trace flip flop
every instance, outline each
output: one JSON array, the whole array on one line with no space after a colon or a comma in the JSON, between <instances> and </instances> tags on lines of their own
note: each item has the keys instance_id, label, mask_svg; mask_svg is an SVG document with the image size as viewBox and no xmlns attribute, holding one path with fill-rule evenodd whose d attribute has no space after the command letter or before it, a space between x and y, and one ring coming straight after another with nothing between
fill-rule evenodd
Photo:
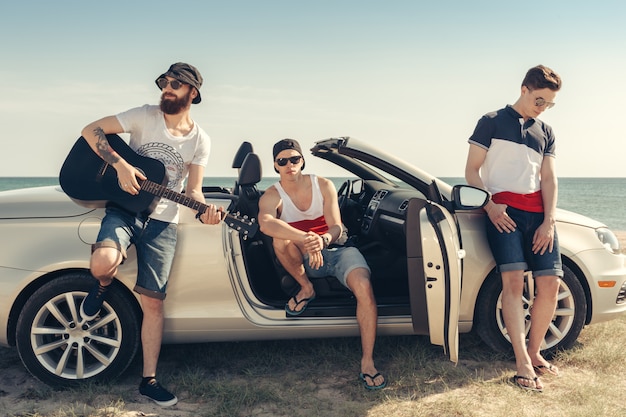
<instances>
[{"instance_id":1,"label":"flip flop","mask_svg":"<svg viewBox=\"0 0 626 417\"><path fill-rule=\"evenodd\" d=\"M538 379L538 377L531 377L516 375L511 378L512 382L518 387L522 389L534 392L538 392L539 393L543 392L543 388L537 388L536 386ZM533 382L536 385L532 386L528 386L524 385L519 381L520 379Z\"/></svg>"},{"instance_id":2,"label":"flip flop","mask_svg":"<svg viewBox=\"0 0 626 417\"><path fill-rule=\"evenodd\" d=\"M548 366L542 365L533 366L534 371L540 376L547 375L549 375L557 377L559 376L559 371L557 367L551 364L546 365Z\"/></svg>"},{"instance_id":3,"label":"flip flop","mask_svg":"<svg viewBox=\"0 0 626 417\"><path fill-rule=\"evenodd\" d=\"M297 301L299 300L296 298L298 297L294 296L289 300L293 299L296 304L295 305L296 309L300 304L304 303L304 305L301 310L290 309L288 301L285 305L285 309L286 313L290 316L297 316L303 313L304 311L307 307L309 303L313 301L316 298L314 294L314 296Z\"/></svg>"},{"instance_id":4,"label":"flip flop","mask_svg":"<svg viewBox=\"0 0 626 417\"><path fill-rule=\"evenodd\" d=\"M378 385L369 385L367 382L366 378L370 378L371 382L374 383L374 378L375 380L378 376L382 376L383 375L379 372L374 375L373 376L368 374L362 373L359 374L359 378L360 380L363 384L366 389L371 390L378 390L383 388L386 387L387 382L385 378L383 377L384 379L382 383Z\"/></svg>"}]
</instances>

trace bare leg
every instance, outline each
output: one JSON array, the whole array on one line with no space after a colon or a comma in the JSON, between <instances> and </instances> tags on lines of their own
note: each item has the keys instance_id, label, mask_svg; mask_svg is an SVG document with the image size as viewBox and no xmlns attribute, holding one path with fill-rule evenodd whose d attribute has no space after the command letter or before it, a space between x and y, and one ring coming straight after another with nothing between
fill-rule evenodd
<instances>
[{"instance_id":1,"label":"bare leg","mask_svg":"<svg viewBox=\"0 0 626 417\"><path fill-rule=\"evenodd\" d=\"M118 265L122 262L123 258L120 252L116 249L109 247L100 247L93 252L90 261L90 267L91 275L98 281L98 285L91 288L86 296L81 303L80 308L80 314L83 320L90 321L96 318L108 293L108 288L117 272Z\"/></svg>"},{"instance_id":2,"label":"bare leg","mask_svg":"<svg viewBox=\"0 0 626 417\"><path fill-rule=\"evenodd\" d=\"M531 314L531 326L529 335L528 352L533 366L543 366L547 367L551 365L541 356L540 352L544 338L555 313L560 282L559 276L540 276L535 279L535 283L537 290L537 294L532 307ZM553 367L552 373L558 374L558 369Z\"/></svg>"},{"instance_id":3,"label":"bare leg","mask_svg":"<svg viewBox=\"0 0 626 417\"><path fill-rule=\"evenodd\" d=\"M517 375L532 378L536 376L526 347L524 315L522 303L522 297L524 285L524 271L521 270L517 271L510 271L501 273L503 286L502 297L502 311L506 327L514 352L516 360ZM533 386L534 382L520 379L520 383L529 386ZM536 388L543 388L541 381L537 379Z\"/></svg>"},{"instance_id":4,"label":"bare leg","mask_svg":"<svg viewBox=\"0 0 626 417\"><path fill-rule=\"evenodd\" d=\"M106 286L110 285L117 272L118 267L123 259L121 253L116 249L109 247L100 247L93 252L90 261L90 270L92 275L99 281L102 286Z\"/></svg>"},{"instance_id":5,"label":"bare leg","mask_svg":"<svg viewBox=\"0 0 626 417\"><path fill-rule=\"evenodd\" d=\"M364 268L356 268L350 272L347 278L347 285L357 299L357 320L360 331L362 348L361 373L373 376L378 373L374 363L373 354L376 336L377 326L377 307L371 284L368 270ZM385 381L383 375L378 375L372 382L368 378L365 382L369 385L380 385Z\"/></svg>"},{"instance_id":6,"label":"bare leg","mask_svg":"<svg viewBox=\"0 0 626 417\"><path fill-rule=\"evenodd\" d=\"M293 242L279 239L274 239L274 247L275 253L280 263L291 276L297 281L301 288L296 297L298 301L308 298L313 297L315 293L313 286L306 274L303 263L303 256L301 251ZM288 303L291 310L299 311L304 308L304 304L300 304L296 309L296 303L292 297Z\"/></svg>"},{"instance_id":7,"label":"bare leg","mask_svg":"<svg viewBox=\"0 0 626 417\"><path fill-rule=\"evenodd\" d=\"M143 314L143 319L141 331L142 346L143 352L143 377L152 377L156 376L156 369L162 341L164 317L163 312L163 300L148 297L142 294L141 298Z\"/></svg>"}]
</instances>

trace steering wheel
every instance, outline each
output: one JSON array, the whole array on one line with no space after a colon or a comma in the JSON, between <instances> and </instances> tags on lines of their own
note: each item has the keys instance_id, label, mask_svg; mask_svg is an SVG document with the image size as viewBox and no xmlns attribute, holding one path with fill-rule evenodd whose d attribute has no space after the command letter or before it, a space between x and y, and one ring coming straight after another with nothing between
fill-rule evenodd
<instances>
[{"instance_id":1,"label":"steering wheel","mask_svg":"<svg viewBox=\"0 0 626 417\"><path fill-rule=\"evenodd\" d=\"M340 187L338 191L338 196L340 212L344 212L343 211L347 204L347 202L350 198L352 194L352 181L348 179L348 180L344 181Z\"/></svg>"}]
</instances>

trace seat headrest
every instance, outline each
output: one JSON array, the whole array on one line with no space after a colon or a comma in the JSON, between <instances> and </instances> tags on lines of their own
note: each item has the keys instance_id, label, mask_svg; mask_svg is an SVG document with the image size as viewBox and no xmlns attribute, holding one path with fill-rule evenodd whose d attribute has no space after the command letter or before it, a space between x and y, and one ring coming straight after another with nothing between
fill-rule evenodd
<instances>
[{"instance_id":1,"label":"seat headrest","mask_svg":"<svg viewBox=\"0 0 626 417\"><path fill-rule=\"evenodd\" d=\"M249 153L253 152L253 147L250 142L244 141L240 146L233 160L232 168L241 168L242 165L245 158Z\"/></svg>"},{"instance_id":2,"label":"seat headrest","mask_svg":"<svg viewBox=\"0 0 626 417\"><path fill-rule=\"evenodd\" d=\"M262 169L260 160L257 154L253 153L248 153L242 163L239 173L238 183L240 186L251 185L257 184L261 180L262 176Z\"/></svg>"}]
</instances>

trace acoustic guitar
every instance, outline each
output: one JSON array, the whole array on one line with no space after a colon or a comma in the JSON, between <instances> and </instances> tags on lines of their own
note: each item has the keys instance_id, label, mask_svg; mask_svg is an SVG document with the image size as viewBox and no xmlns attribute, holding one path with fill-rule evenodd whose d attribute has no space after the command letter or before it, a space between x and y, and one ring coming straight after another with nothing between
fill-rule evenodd
<instances>
[{"instance_id":1,"label":"acoustic guitar","mask_svg":"<svg viewBox=\"0 0 626 417\"><path fill-rule=\"evenodd\" d=\"M129 211L137 213L144 212L151 213L162 197L195 210L200 214L205 212L208 207L205 203L200 202L166 187L168 180L165 166L158 160L137 154L119 135L110 134L106 136L110 146L123 158L129 163L141 171L147 177L146 181L137 178L141 188L137 195L132 195L121 189L118 182L116 170L93 151L86 140L81 135L72 147L62 166L59 177L60 186L67 195L79 204L88 207L104 207L107 202L112 202ZM253 219L233 213L223 213L223 220L230 227L240 232L244 238L253 237L258 230L258 223Z\"/></svg>"}]
</instances>

